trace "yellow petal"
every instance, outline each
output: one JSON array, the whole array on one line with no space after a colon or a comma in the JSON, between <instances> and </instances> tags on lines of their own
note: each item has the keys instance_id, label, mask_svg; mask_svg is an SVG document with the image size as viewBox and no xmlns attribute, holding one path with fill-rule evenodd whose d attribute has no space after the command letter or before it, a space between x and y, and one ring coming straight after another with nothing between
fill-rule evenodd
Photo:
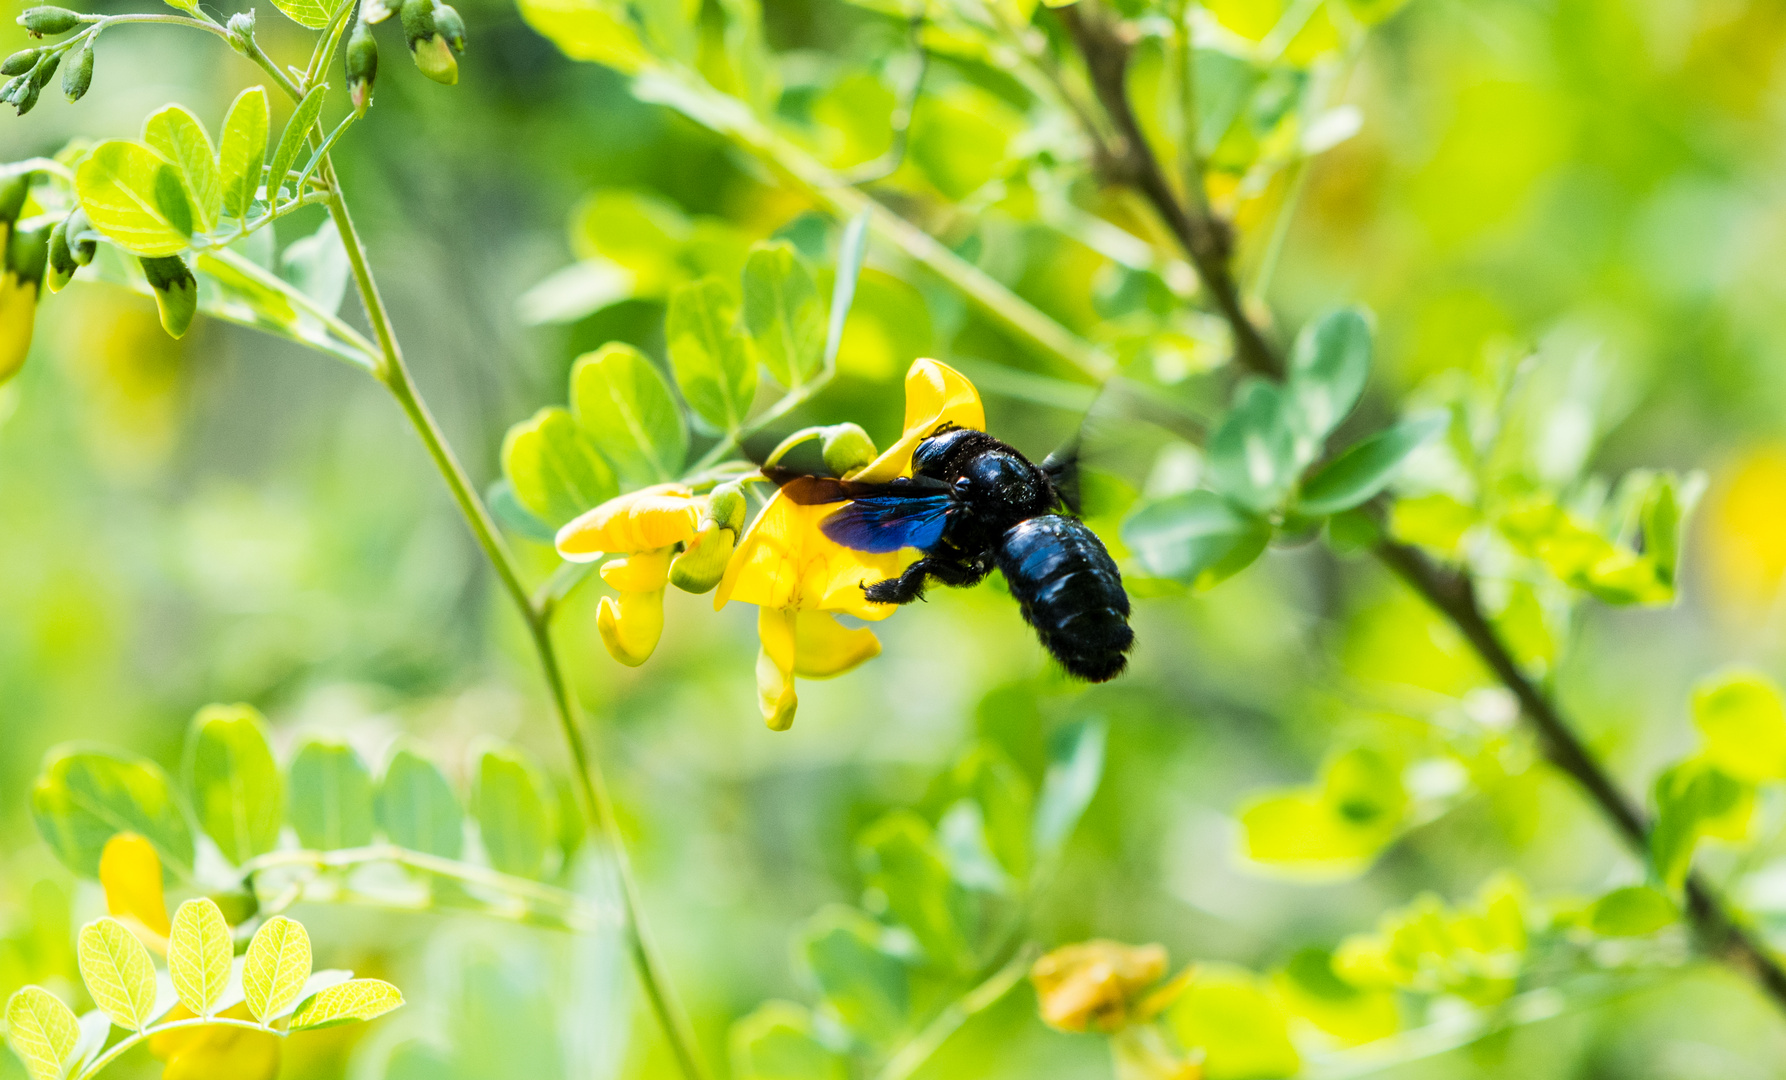
<instances>
[{"instance_id":1,"label":"yellow petal","mask_svg":"<svg viewBox=\"0 0 1786 1080\"><path fill-rule=\"evenodd\" d=\"M639 553L607 562L600 569L600 575L605 583L621 593L644 593L662 590L667 582L673 552L666 548L658 550Z\"/></svg>"},{"instance_id":2,"label":"yellow petal","mask_svg":"<svg viewBox=\"0 0 1786 1080\"><path fill-rule=\"evenodd\" d=\"M279 1075L281 1054L280 1037L272 1032L257 1032L231 1026L199 1026L159 1032L148 1039L149 1052L166 1063L162 1080L215 1080L226 1077L230 1080L273 1080ZM191 1019L193 1014L177 1003L165 1017L167 1021ZM251 1019L245 1005L238 1005L219 1015L237 1019Z\"/></svg>"},{"instance_id":3,"label":"yellow petal","mask_svg":"<svg viewBox=\"0 0 1786 1080\"><path fill-rule=\"evenodd\" d=\"M797 706L794 671L797 648L797 613L793 610L764 607L759 610L758 627L762 645L757 662L757 673L760 709L769 729L779 731L786 730L791 726Z\"/></svg>"},{"instance_id":4,"label":"yellow petal","mask_svg":"<svg viewBox=\"0 0 1786 1080\"><path fill-rule=\"evenodd\" d=\"M665 483L615 497L566 524L555 537L558 553L568 561L589 562L604 553L629 554L674 546L694 537L698 524L701 502L686 486Z\"/></svg>"},{"instance_id":5,"label":"yellow petal","mask_svg":"<svg viewBox=\"0 0 1786 1080\"><path fill-rule=\"evenodd\" d=\"M778 491L740 540L715 596L716 611L733 599L769 608L794 608L845 612L871 621L886 618L895 608L891 605L868 603L862 587L899 574L900 553L873 554L854 551L829 540L820 529L821 522L843 504L800 505Z\"/></svg>"},{"instance_id":6,"label":"yellow petal","mask_svg":"<svg viewBox=\"0 0 1786 1080\"><path fill-rule=\"evenodd\" d=\"M663 627L663 589L650 592L624 592L617 597L603 597L598 608L598 629L606 649L614 659L628 666L639 666L648 659L657 646Z\"/></svg>"},{"instance_id":7,"label":"yellow petal","mask_svg":"<svg viewBox=\"0 0 1786 1080\"><path fill-rule=\"evenodd\" d=\"M152 843L136 833L118 833L109 839L103 849L99 865L99 876L106 899L108 912L121 920L157 951L165 952L170 923L164 898L162 868Z\"/></svg>"},{"instance_id":8,"label":"yellow petal","mask_svg":"<svg viewBox=\"0 0 1786 1080\"><path fill-rule=\"evenodd\" d=\"M38 287L34 284L21 285L15 274L8 272L0 276L0 384L7 382L24 364L32 340Z\"/></svg>"},{"instance_id":9,"label":"yellow petal","mask_svg":"<svg viewBox=\"0 0 1786 1080\"><path fill-rule=\"evenodd\" d=\"M918 444L946 424L980 430L985 428L984 410L977 391L969 380L948 366L932 359L921 359L914 362L906 377L906 406L904 431L901 438L853 478L865 482L884 483L909 472L912 455Z\"/></svg>"},{"instance_id":10,"label":"yellow petal","mask_svg":"<svg viewBox=\"0 0 1786 1080\"><path fill-rule=\"evenodd\" d=\"M847 628L825 612L801 612L797 615L795 640L796 648L794 670L797 677L813 679L830 678L844 673L879 654L881 647L877 637L867 628Z\"/></svg>"}]
</instances>

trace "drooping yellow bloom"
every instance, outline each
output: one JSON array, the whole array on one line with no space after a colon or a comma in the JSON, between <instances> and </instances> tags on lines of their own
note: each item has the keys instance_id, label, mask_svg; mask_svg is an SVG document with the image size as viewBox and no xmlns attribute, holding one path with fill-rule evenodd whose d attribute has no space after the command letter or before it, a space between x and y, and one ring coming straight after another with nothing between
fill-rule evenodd
<instances>
[{"instance_id":1,"label":"drooping yellow bloom","mask_svg":"<svg viewBox=\"0 0 1786 1080\"><path fill-rule=\"evenodd\" d=\"M830 613L842 613L866 620L882 620L894 611L891 605L870 603L863 590L866 585L898 575L902 559L899 553L871 554L846 548L824 535L820 524L846 504L800 505L778 490L742 538L715 595L716 611L733 599L758 605L761 648L757 668L760 709L770 729L785 730L792 724L797 705L795 678L826 678L842 674L879 653L880 644L870 629L845 627ZM918 443L946 424L983 429L984 415L977 392L963 376L934 360L918 360L907 374L906 426L901 439L852 478L883 483L909 471L912 455Z\"/></svg>"},{"instance_id":2,"label":"drooping yellow bloom","mask_svg":"<svg viewBox=\"0 0 1786 1080\"><path fill-rule=\"evenodd\" d=\"M1062 947L1036 960L1030 973L1038 998L1042 1019L1049 1025L1064 1031L1081 1032L1091 1029L1114 1033L1137 1016L1147 991L1165 976L1168 956L1162 945L1132 946L1110 940L1092 940Z\"/></svg>"},{"instance_id":3,"label":"drooping yellow bloom","mask_svg":"<svg viewBox=\"0 0 1786 1080\"><path fill-rule=\"evenodd\" d=\"M675 545L691 542L697 533L703 501L683 485L663 484L624 494L595 507L564 526L556 535L556 550L569 562L591 562L606 554L625 556L605 563L600 570L603 580L620 595L601 599L598 611L598 628L607 651L617 660L629 666L639 666L653 653L663 629L663 598Z\"/></svg>"},{"instance_id":4,"label":"drooping yellow bloom","mask_svg":"<svg viewBox=\"0 0 1786 1080\"><path fill-rule=\"evenodd\" d=\"M23 280L17 270L7 267L0 270L0 386L10 380L23 366L31 344L40 284L34 280ZM11 227L0 222L0 253L4 253L11 238Z\"/></svg>"}]
</instances>

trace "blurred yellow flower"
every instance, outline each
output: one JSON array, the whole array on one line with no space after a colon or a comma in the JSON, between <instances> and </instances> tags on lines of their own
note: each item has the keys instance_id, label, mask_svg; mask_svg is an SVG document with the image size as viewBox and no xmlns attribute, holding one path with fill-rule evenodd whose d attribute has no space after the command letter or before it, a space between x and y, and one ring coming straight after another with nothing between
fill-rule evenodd
<instances>
[{"instance_id":1,"label":"blurred yellow flower","mask_svg":"<svg viewBox=\"0 0 1786 1080\"><path fill-rule=\"evenodd\" d=\"M1715 593L1725 610L1736 615L1763 616L1774 609L1786 572L1786 486L1786 446L1773 445L1753 448L1726 468L1716 482L1704 524L1708 561Z\"/></svg>"},{"instance_id":2,"label":"blurred yellow flower","mask_svg":"<svg viewBox=\"0 0 1786 1080\"><path fill-rule=\"evenodd\" d=\"M161 863L152 844L140 834L125 832L112 835L102 850L99 866L99 878L104 892L108 913L117 918L155 952L165 954L170 923L165 901Z\"/></svg>"},{"instance_id":3,"label":"blurred yellow flower","mask_svg":"<svg viewBox=\"0 0 1786 1080\"><path fill-rule=\"evenodd\" d=\"M150 1054L164 1062L163 1080L273 1080L279 1075L281 1062L281 1038L272 1032L253 1031L233 1026L211 1026L207 1025L159 1032L148 1039ZM245 1002L218 1014L233 1019L252 1020ZM162 1022L193 1018L193 1014L182 1004L176 1004Z\"/></svg>"},{"instance_id":4,"label":"blurred yellow flower","mask_svg":"<svg viewBox=\"0 0 1786 1080\"><path fill-rule=\"evenodd\" d=\"M556 535L556 551L569 562L590 562L607 554L624 556L610 561L599 570L604 581L620 595L601 599L596 619L604 646L616 660L631 667L641 665L653 652L662 634L664 589L668 582L674 546L692 541L697 534L704 498L696 497L685 485L663 484L624 494L599 505L565 525Z\"/></svg>"},{"instance_id":5,"label":"blurred yellow flower","mask_svg":"<svg viewBox=\"0 0 1786 1080\"><path fill-rule=\"evenodd\" d=\"M846 628L829 613L843 613L868 621L890 616L894 606L868 602L863 586L899 574L901 553L870 554L843 547L822 533L821 522L846 504L800 505L778 490L740 541L715 596L716 611L733 599L758 605L761 647L757 667L760 710L771 730L786 730L792 723L797 705L795 678L825 678L842 674L880 653L879 641L868 628ZM944 424L984 428L984 415L977 392L963 376L934 360L918 360L907 373L905 429L900 440L851 478L882 483L908 472L915 446Z\"/></svg>"},{"instance_id":6,"label":"blurred yellow flower","mask_svg":"<svg viewBox=\"0 0 1786 1080\"><path fill-rule=\"evenodd\" d=\"M40 285L37 281L22 280L20 272L8 266L0 274L0 385L10 380L23 366L32 340L36 307ZM0 222L0 254L5 252L11 240L11 227Z\"/></svg>"},{"instance_id":7,"label":"blurred yellow flower","mask_svg":"<svg viewBox=\"0 0 1786 1080\"><path fill-rule=\"evenodd\" d=\"M1110 940L1092 940L1059 948L1038 959L1029 973L1038 997L1042 1020L1061 1031L1081 1032L1091 1029L1115 1033L1135 1019L1147 1019L1157 1008L1141 1009L1146 992L1164 977L1169 957L1162 945L1132 946Z\"/></svg>"}]
</instances>

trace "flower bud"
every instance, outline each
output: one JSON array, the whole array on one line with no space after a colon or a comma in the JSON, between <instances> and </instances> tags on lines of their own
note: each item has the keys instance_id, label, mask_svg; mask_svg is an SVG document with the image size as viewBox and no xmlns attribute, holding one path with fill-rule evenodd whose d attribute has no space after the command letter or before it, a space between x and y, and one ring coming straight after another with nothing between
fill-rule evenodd
<instances>
[{"instance_id":1,"label":"flower bud","mask_svg":"<svg viewBox=\"0 0 1786 1080\"><path fill-rule=\"evenodd\" d=\"M12 102L15 106L18 115L22 116L30 112L37 102L40 95L40 87L33 81L31 76L20 76L24 83L23 87L13 95Z\"/></svg>"},{"instance_id":2,"label":"flower bud","mask_svg":"<svg viewBox=\"0 0 1786 1080\"><path fill-rule=\"evenodd\" d=\"M47 85L53 77L61 62L61 54L53 54L46 57L36 65L30 76L33 87L39 89Z\"/></svg>"},{"instance_id":3,"label":"flower bud","mask_svg":"<svg viewBox=\"0 0 1786 1080\"><path fill-rule=\"evenodd\" d=\"M5 272L14 275L19 283L35 287L40 284L45 274L50 227L44 227L27 232L11 230L5 253Z\"/></svg>"},{"instance_id":4,"label":"flower bud","mask_svg":"<svg viewBox=\"0 0 1786 1080\"><path fill-rule=\"evenodd\" d=\"M0 224L9 224L17 220L22 212L33 176L32 172L22 172L0 181Z\"/></svg>"},{"instance_id":5,"label":"flower bud","mask_svg":"<svg viewBox=\"0 0 1786 1080\"><path fill-rule=\"evenodd\" d=\"M1161 945L1129 946L1115 941L1093 940L1059 948L1037 960L1029 973L1038 997L1042 1019L1049 1025L1063 1031L1082 1032L1091 1029L1114 1033L1129 1024L1147 991L1166 974L1167 952Z\"/></svg>"},{"instance_id":6,"label":"flower bud","mask_svg":"<svg viewBox=\"0 0 1786 1080\"><path fill-rule=\"evenodd\" d=\"M826 428L822 443L822 453L825 466L832 475L844 477L865 467L875 459L878 453L874 444L863 428L856 424L847 422Z\"/></svg>"},{"instance_id":7,"label":"flower bud","mask_svg":"<svg viewBox=\"0 0 1786 1080\"><path fill-rule=\"evenodd\" d=\"M11 76L21 75L31 70L36 64L42 49L30 48L15 53L7 57L4 62L0 62L0 75Z\"/></svg>"},{"instance_id":8,"label":"flower bud","mask_svg":"<svg viewBox=\"0 0 1786 1080\"><path fill-rule=\"evenodd\" d=\"M58 292L71 280L79 266L67 241L66 234L67 218L56 223L50 234L47 257L47 266L45 282L49 292Z\"/></svg>"},{"instance_id":9,"label":"flower bud","mask_svg":"<svg viewBox=\"0 0 1786 1080\"><path fill-rule=\"evenodd\" d=\"M91 84L94 66L94 52L90 40L78 50L63 74L62 85L65 94L70 102L78 101L87 91Z\"/></svg>"},{"instance_id":10,"label":"flower bud","mask_svg":"<svg viewBox=\"0 0 1786 1080\"><path fill-rule=\"evenodd\" d=\"M363 115L369 106L378 68L378 49L370 25L362 18L356 24L347 44L344 56L351 98L357 115Z\"/></svg>"},{"instance_id":11,"label":"flower bud","mask_svg":"<svg viewBox=\"0 0 1786 1080\"><path fill-rule=\"evenodd\" d=\"M421 40L435 36L437 29L435 18L435 0L404 0L399 10L400 20L404 29L407 46L413 50Z\"/></svg>"},{"instance_id":12,"label":"flower bud","mask_svg":"<svg viewBox=\"0 0 1786 1080\"><path fill-rule=\"evenodd\" d=\"M97 252L97 239L91 228L91 224L83 209L76 207L66 218L65 235L75 261L80 266L85 266L91 263Z\"/></svg>"},{"instance_id":13,"label":"flower bud","mask_svg":"<svg viewBox=\"0 0 1786 1080\"><path fill-rule=\"evenodd\" d=\"M457 64L450 47L444 37L437 34L417 42L412 49L413 58L419 70L430 79L443 85L454 85L457 81Z\"/></svg>"},{"instance_id":14,"label":"flower bud","mask_svg":"<svg viewBox=\"0 0 1786 1080\"><path fill-rule=\"evenodd\" d=\"M251 9L231 16L228 21L226 29L227 40L233 49L243 56L251 56L255 23L254 13Z\"/></svg>"},{"instance_id":15,"label":"flower bud","mask_svg":"<svg viewBox=\"0 0 1786 1080\"><path fill-rule=\"evenodd\" d=\"M709 496L703 515L703 523L713 523L736 534L742 532L745 520L747 506L741 483L736 480L715 487Z\"/></svg>"},{"instance_id":16,"label":"flower bud","mask_svg":"<svg viewBox=\"0 0 1786 1080\"><path fill-rule=\"evenodd\" d=\"M466 43L464 22L455 8L443 3L437 3L435 9L435 21L438 34L444 38L455 53L463 53Z\"/></svg>"},{"instance_id":17,"label":"flower bud","mask_svg":"<svg viewBox=\"0 0 1786 1080\"><path fill-rule=\"evenodd\" d=\"M140 262L146 277L154 292L164 330L174 338L182 337L190 326L197 307L197 282L190 270L178 256L142 258Z\"/></svg>"},{"instance_id":18,"label":"flower bud","mask_svg":"<svg viewBox=\"0 0 1786 1080\"><path fill-rule=\"evenodd\" d=\"M32 34L40 36L62 34L76 27L81 21L78 13L64 8L52 6L41 6L28 9L18 17L17 22Z\"/></svg>"},{"instance_id":19,"label":"flower bud","mask_svg":"<svg viewBox=\"0 0 1786 1080\"><path fill-rule=\"evenodd\" d=\"M29 72L12 78L0 87L0 104L15 104L30 88L31 81Z\"/></svg>"},{"instance_id":20,"label":"flower bud","mask_svg":"<svg viewBox=\"0 0 1786 1080\"><path fill-rule=\"evenodd\" d=\"M686 547L671 563L669 581L679 589L694 594L704 594L715 588L723 577L732 554L736 538L736 531L714 522L707 522Z\"/></svg>"}]
</instances>

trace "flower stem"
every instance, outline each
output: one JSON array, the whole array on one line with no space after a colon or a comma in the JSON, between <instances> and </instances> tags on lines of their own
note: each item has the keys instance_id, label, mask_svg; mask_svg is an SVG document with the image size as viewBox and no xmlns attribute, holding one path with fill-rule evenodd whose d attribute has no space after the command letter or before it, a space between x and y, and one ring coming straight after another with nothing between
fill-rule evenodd
<instances>
[{"instance_id":1,"label":"flower stem","mask_svg":"<svg viewBox=\"0 0 1786 1080\"><path fill-rule=\"evenodd\" d=\"M194 1017L150 1026L141 1031L131 1034L109 1048L86 1068L76 1075L75 1080L89 1080L130 1049L149 1038L167 1031L210 1026L220 1026L238 1028L285 1037L286 1033L243 1019L219 1017Z\"/></svg>"}]
</instances>

